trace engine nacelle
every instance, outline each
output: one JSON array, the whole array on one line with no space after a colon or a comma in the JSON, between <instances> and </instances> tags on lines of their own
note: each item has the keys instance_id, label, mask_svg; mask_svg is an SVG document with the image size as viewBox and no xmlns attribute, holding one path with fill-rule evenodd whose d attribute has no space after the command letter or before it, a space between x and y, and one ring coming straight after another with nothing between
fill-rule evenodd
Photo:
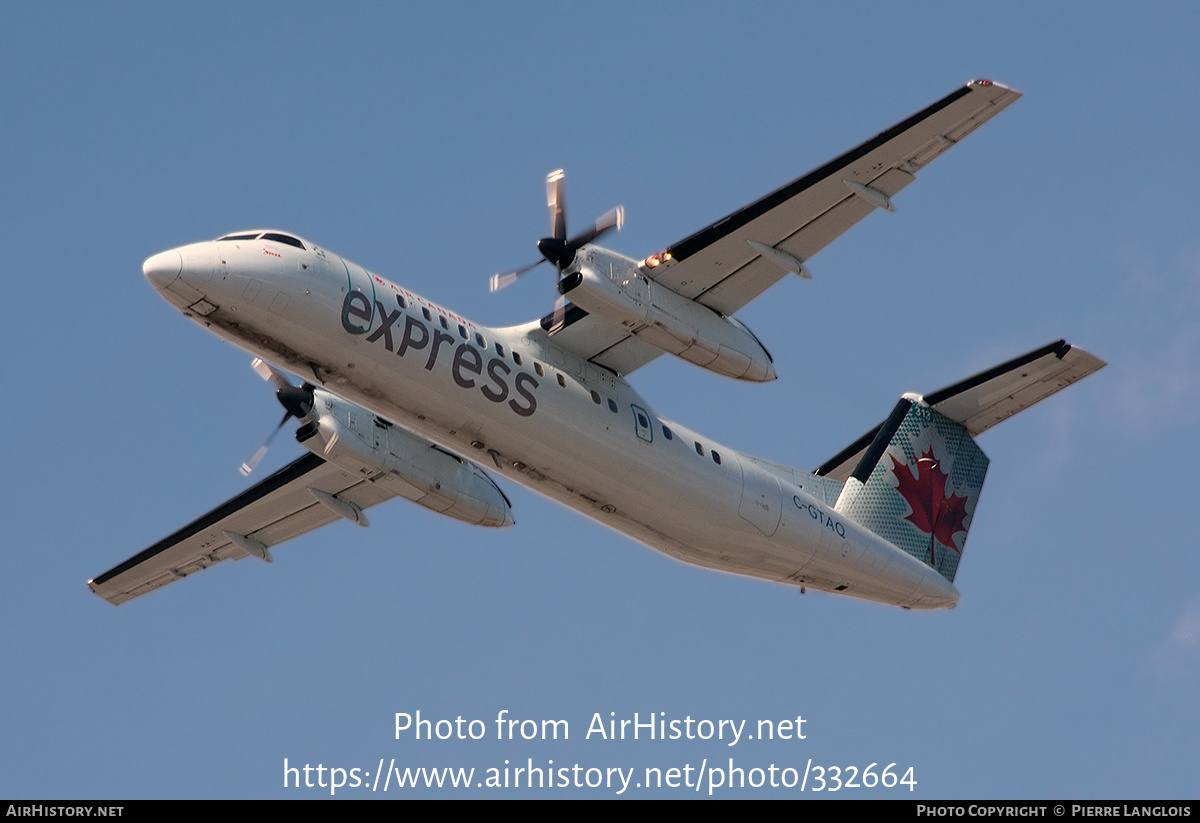
<instances>
[{"instance_id":1,"label":"engine nacelle","mask_svg":"<svg viewBox=\"0 0 1200 823\"><path fill-rule=\"evenodd\" d=\"M496 527L509 525L513 522L509 501L490 477L475 465L443 450L431 442L379 418L367 410L320 390L314 390L314 419L297 431L297 438L307 449L341 468L434 511L471 524Z\"/></svg>"},{"instance_id":2,"label":"engine nacelle","mask_svg":"<svg viewBox=\"0 0 1200 823\"><path fill-rule=\"evenodd\" d=\"M633 264L621 265L627 261L601 261L596 255L604 253L593 249L593 262L609 264L614 276L603 274L587 262L581 262L576 270L563 278L559 285L560 292L581 308L663 350L717 373L744 380L766 382L776 378L771 356L753 334L737 320L723 316L648 279Z\"/></svg>"}]
</instances>

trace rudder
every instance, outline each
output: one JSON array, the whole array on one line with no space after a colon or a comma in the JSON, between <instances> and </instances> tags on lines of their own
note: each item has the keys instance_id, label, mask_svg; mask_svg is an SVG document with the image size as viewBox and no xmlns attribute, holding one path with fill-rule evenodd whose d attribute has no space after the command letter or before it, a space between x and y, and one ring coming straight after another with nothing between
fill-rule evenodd
<instances>
[{"instance_id":1,"label":"rudder","mask_svg":"<svg viewBox=\"0 0 1200 823\"><path fill-rule=\"evenodd\" d=\"M918 396L908 395L901 399L862 456L839 496L835 509L922 562L931 565L950 582L954 580L985 477L989 461L962 425L933 409Z\"/></svg>"}]
</instances>

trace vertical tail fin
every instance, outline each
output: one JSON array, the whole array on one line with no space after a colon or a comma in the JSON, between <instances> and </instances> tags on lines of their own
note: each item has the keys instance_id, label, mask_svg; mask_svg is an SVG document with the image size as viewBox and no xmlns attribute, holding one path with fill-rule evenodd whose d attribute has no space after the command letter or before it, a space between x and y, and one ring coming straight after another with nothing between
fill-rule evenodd
<instances>
[{"instance_id":1,"label":"vertical tail fin","mask_svg":"<svg viewBox=\"0 0 1200 823\"><path fill-rule=\"evenodd\" d=\"M923 562L928 563L953 583L989 462L971 438L1103 367L1105 363L1087 352L1059 340L923 397L905 394L888 419L817 469L816 474L834 481L846 479L835 509Z\"/></svg>"},{"instance_id":2,"label":"vertical tail fin","mask_svg":"<svg viewBox=\"0 0 1200 823\"><path fill-rule=\"evenodd\" d=\"M845 485L834 508L922 562L930 564L946 579L953 583L989 462L963 426L940 413L913 394L904 396L878 431Z\"/></svg>"}]
</instances>

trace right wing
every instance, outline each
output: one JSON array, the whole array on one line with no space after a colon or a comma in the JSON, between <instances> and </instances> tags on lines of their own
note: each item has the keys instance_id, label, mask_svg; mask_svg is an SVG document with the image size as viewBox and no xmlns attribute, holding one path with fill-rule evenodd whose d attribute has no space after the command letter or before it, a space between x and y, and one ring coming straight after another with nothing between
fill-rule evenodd
<instances>
[{"instance_id":1,"label":"right wing","mask_svg":"<svg viewBox=\"0 0 1200 823\"><path fill-rule=\"evenodd\" d=\"M87 583L93 592L116 605L229 558L238 559L263 551L263 559L270 558L265 549L336 520L339 516L329 505L319 502L315 490L361 510L396 495L376 484L370 483L310 453L305 455L166 538Z\"/></svg>"},{"instance_id":2,"label":"right wing","mask_svg":"<svg viewBox=\"0 0 1200 823\"><path fill-rule=\"evenodd\" d=\"M664 250L657 266L649 259L642 270L658 283L729 316L789 272L782 264L766 257L748 241L783 252L802 263L879 206L890 209L889 199L914 180L915 174L982 124L1020 97L1019 93L991 81L975 80L852 150Z\"/></svg>"},{"instance_id":3,"label":"right wing","mask_svg":"<svg viewBox=\"0 0 1200 823\"><path fill-rule=\"evenodd\" d=\"M648 258L641 266L642 273L670 290L728 316L734 313L787 274L792 263L803 263L876 208L890 208L890 198L913 180L916 173L983 123L1020 97L1019 93L991 81L975 80L839 157ZM564 328L553 337L553 344L624 376L663 353L663 351L573 306ZM553 319L548 316L519 330L527 336L545 336Z\"/></svg>"}]
</instances>

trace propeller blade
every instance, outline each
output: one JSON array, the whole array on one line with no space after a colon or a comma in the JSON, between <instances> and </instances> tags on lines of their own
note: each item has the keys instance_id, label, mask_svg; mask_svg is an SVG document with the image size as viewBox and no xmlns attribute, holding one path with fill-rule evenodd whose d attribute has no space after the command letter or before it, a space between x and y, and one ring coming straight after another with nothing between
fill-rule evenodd
<instances>
[{"instance_id":1,"label":"propeller blade","mask_svg":"<svg viewBox=\"0 0 1200 823\"><path fill-rule=\"evenodd\" d=\"M565 321L566 304L567 302L565 296L560 295L557 299L553 314L553 318L551 326L547 333L553 335L560 331L564 327Z\"/></svg>"},{"instance_id":2,"label":"propeller blade","mask_svg":"<svg viewBox=\"0 0 1200 823\"><path fill-rule=\"evenodd\" d=\"M547 196L550 213L551 237L562 242L566 237L565 198L564 173L561 169L550 173L547 178Z\"/></svg>"},{"instance_id":3,"label":"propeller blade","mask_svg":"<svg viewBox=\"0 0 1200 823\"><path fill-rule=\"evenodd\" d=\"M624 222L623 207L619 206L612 209L597 220L592 228L571 240L566 244L566 248L572 252L593 241L613 228L620 229Z\"/></svg>"},{"instance_id":4,"label":"propeller blade","mask_svg":"<svg viewBox=\"0 0 1200 823\"><path fill-rule=\"evenodd\" d=\"M612 229L620 229L624 221L623 207L618 206L603 215L587 230L568 241L565 199L565 175L562 169L551 172L547 177L547 201L550 218L551 235L538 240L537 246L544 260L552 263L557 270L556 280L561 278L564 271L572 265L579 250ZM543 261L539 261L517 271L492 275L490 279L490 291L495 292L513 283L517 278ZM554 334L564 326L566 301L561 295L556 302L550 334Z\"/></svg>"},{"instance_id":5,"label":"propeller blade","mask_svg":"<svg viewBox=\"0 0 1200 823\"><path fill-rule=\"evenodd\" d=\"M293 416L290 412L286 412L280 423L272 432L251 458L244 462L240 468L241 473L245 476L250 474L258 463L266 453L272 441L285 424L289 418Z\"/></svg>"},{"instance_id":6,"label":"propeller blade","mask_svg":"<svg viewBox=\"0 0 1200 823\"><path fill-rule=\"evenodd\" d=\"M270 445L277 434L292 417L303 419L311 413L315 404L313 392L316 387L306 381L298 387L292 384L284 373L259 358L255 358L251 364L252 369L263 379L276 385L276 397L285 409L285 414L278 425L254 454L240 466L240 470L243 475L249 475L267 452Z\"/></svg>"},{"instance_id":7,"label":"propeller blade","mask_svg":"<svg viewBox=\"0 0 1200 823\"><path fill-rule=\"evenodd\" d=\"M495 274L490 278L489 285L489 291L494 293L516 281L519 275L516 271L504 274Z\"/></svg>"},{"instance_id":8,"label":"propeller blade","mask_svg":"<svg viewBox=\"0 0 1200 823\"><path fill-rule=\"evenodd\" d=\"M568 241L564 241L557 238L544 238L538 242L539 250L547 260L555 264L560 273L572 264L579 249L596 239L611 229L620 228L623 223L623 208L618 206L605 214L589 229Z\"/></svg>"},{"instance_id":9,"label":"propeller blade","mask_svg":"<svg viewBox=\"0 0 1200 823\"><path fill-rule=\"evenodd\" d=\"M251 473L258 463L268 450L268 446L262 445L255 453L255 454L240 466L240 472L243 476L247 476Z\"/></svg>"},{"instance_id":10,"label":"propeller blade","mask_svg":"<svg viewBox=\"0 0 1200 823\"><path fill-rule=\"evenodd\" d=\"M252 362L251 367L261 378L274 384L278 390L291 385L286 376L277 369L264 361L260 358L255 358Z\"/></svg>"},{"instance_id":11,"label":"propeller blade","mask_svg":"<svg viewBox=\"0 0 1200 823\"><path fill-rule=\"evenodd\" d=\"M541 259L520 269L512 272L495 274L490 278L489 285L490 292L495 292L512 284L520 276L547 260Z\"/></svg>"}]
</instances>

